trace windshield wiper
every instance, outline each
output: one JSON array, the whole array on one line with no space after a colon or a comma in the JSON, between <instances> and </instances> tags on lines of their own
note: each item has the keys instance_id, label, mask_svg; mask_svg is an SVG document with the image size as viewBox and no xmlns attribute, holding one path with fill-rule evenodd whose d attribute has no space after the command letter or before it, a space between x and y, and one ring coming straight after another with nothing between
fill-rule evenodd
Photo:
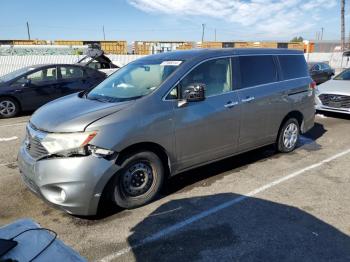
<instances>
[{"instance_id":1,"label":"windshield wiper","mask_svg":"<svg viewBox=\"0 0 350 262\"><path fill-rule=\"evenodd\" d=\"M111 99L109 98L93 97L86 97L88 98L86 99L93 100L105 103L111 102Z\"/></svg>"}]
</instances>

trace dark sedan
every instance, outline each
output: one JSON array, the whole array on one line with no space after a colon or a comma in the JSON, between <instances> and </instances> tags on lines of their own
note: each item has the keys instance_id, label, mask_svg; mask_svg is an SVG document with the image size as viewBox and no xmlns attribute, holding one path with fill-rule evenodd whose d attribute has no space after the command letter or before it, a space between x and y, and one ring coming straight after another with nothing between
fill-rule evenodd
<instances>
[{"instance_id":1,"label":"dark sedan","mask_svg":"<svg viewBox=\"0 0 350 262\"><path fill-rule=\"evenodd\" d=\"M335 72L328 64L324 63L310 63L308 64L309 68L309 71L310 75L317 84L320 84L325 82L329 80L334 76Z\"/></svg>"},{"instance_id":2,"label":"dark sedan","mask_svg":"<svg viewBox=\"0 0 350 262\"><path fill-rule=\"evenodd\" d=\"M87 90L97 85L106 78L106 74L90 68L79 65L63 64L56 64L52 65L38 65L25 67L0 77L0 118L8 118L16 116L21 111L30 111L38 108L48 102L66 95L84 90Z\"/></svg>"}]
</instances>

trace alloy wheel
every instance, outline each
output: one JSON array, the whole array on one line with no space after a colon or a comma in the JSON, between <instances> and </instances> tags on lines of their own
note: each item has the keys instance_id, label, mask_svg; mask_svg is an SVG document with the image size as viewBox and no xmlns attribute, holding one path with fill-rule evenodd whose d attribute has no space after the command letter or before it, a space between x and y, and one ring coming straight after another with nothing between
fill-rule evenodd
<instances>
[{"instance_id":1,"label":"alloy wheel","mask_svg":"<svg viewBox=\"0 0 350 262\"><path fill-rule=\"evenodd\" d=\"M5 117L10 116L16 111L16 106L12 101L6 100L4 100L0 102L0 114Z\"/></svg>"},{"instance_id":2,"label":"alloy wheel","mask_svg":"<svg viewBox=\"0 0 350 262\"><path fill-rule=\"evenodd\" d=\"M297 141L298 137L298 131L299 133L298 127L295 123L291 123L284 129L283 140L284 146L289 149L293 148L295 145Z\"/></svg>"}]
</instances>

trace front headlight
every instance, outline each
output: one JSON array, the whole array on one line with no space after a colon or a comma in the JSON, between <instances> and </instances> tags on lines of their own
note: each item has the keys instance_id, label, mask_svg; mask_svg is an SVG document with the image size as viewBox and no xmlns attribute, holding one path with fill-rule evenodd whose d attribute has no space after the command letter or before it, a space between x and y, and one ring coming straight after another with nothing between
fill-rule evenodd
<instances>
[{"instance_id":1,"label":"front headlight","mask_svg":"<svg viewBox=\"0 0 350 262\"><path fill-rule=\"evenodd\" d=\"M320 94L320 92L317 86L315 89L315 94L318 95Z\"/></svg>"},{"instance_id":2,"label":"front headlight","mask_svg":"<svg viewBox=\"0 0 350 262\"><path fill-rule=\"evenodd\" d=\"M42 144L49 153L52 154L62 153L64 155L80 154L84 154L86 150L86 145L88 145L91 140L96 136L97 132L81 132L79 133L53 133L47 134L41 142Z\"/></svg>"}]
</instances>

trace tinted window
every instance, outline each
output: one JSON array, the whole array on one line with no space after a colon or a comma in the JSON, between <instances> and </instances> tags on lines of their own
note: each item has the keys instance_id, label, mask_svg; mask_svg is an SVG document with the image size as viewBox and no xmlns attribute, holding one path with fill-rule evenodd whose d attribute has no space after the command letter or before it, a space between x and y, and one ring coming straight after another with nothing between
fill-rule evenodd
<instances>
[{"instance_id":1,"label":"tinted window","mask_svg":"<svg viewBox=\"0 0 350 262\"><path fill-rule=\"evenodd\" d=\"M41 70L37 71L26 76L18 80L17 82L22 83L23 83L27 80L26 79L31 81L32 84L35 84L41 82L52 81L56 81L56 67L52 67L54 68L48 68Z\"/></svg>"},{"instance_id":2,"label":"tinted window","mask_svg":"<svg viewBox=\"0 0 350 262\"><path fill-rule=\"evenodd\" d=\"M258 85L269 83L277 81L277 70L272 56L263 55L261 56L243 56L239 57L241 76L241 87L243 88Z\"/></svg>"},{"instance_id":3,"label":"tinted window","mask_svg":"<svg viewBox=\"0 0 350 262\"><path fill-rule=\"evenodd\" d=\"M321 68L322 70L326 70L330 69L329 65L325 64L321 64Z\"/></svg>"},{"instance_id":4,"label":"tinted window","mask_svg":"<svg viewBox=\"0 0 350 262\"><path fill-rule=\"evenodd\" d=\"M99 71L95 71L95 70L89 68L85 68L85 70L88 76L100 76Z\"/></svg>"},{"instance_id":5,"label":"tinted window","mask_svg":"<svg viewBox=\"0 0 350 262\"><path fill-rule=\"evenodd\" d=\"M63 66L65 67L60 67L61 77L62 79L79 78L83 77L83 71L82 69L78 67L68 66Z\"/></svg>"},{"instance_id":6,"label":"tinted window","mask_svg":"<svg viewBox=\"0 0 350 262\"><path fill-rule=\"evenodd\" d=\"M231 66L229 57L222 59L216 59L205 62L201 64L195 68L180 82L180 86L183 92L186 87L192 84L197 83L202 83L206 85L206 96L216 95L224 93L231 91ZM176 91L172 91L174 95Z\"/></svg>"},{"instance_id":7,"label":"tinted window","mask_svg":"<svg viewBox=\"0 0 350 262\"><path fill-rule=\"evenodd\" d=\"M335 77L334 76L334 80L350 80L350 70L348 70L350 69L346 70L341 73Z\"/></svg>"},{"instance_id":8,"label":"tinted window","mask_svg":"<svg viewBox=\"0 0 350 262\"><path fill-rule=\"evenodd\" d=\"M281 66L282 72L284 79L290 79L304 77L308 76L308 68L303 55L282 55L280 56L279 57L279 61Z\"/></svg>"}]
</instances>

